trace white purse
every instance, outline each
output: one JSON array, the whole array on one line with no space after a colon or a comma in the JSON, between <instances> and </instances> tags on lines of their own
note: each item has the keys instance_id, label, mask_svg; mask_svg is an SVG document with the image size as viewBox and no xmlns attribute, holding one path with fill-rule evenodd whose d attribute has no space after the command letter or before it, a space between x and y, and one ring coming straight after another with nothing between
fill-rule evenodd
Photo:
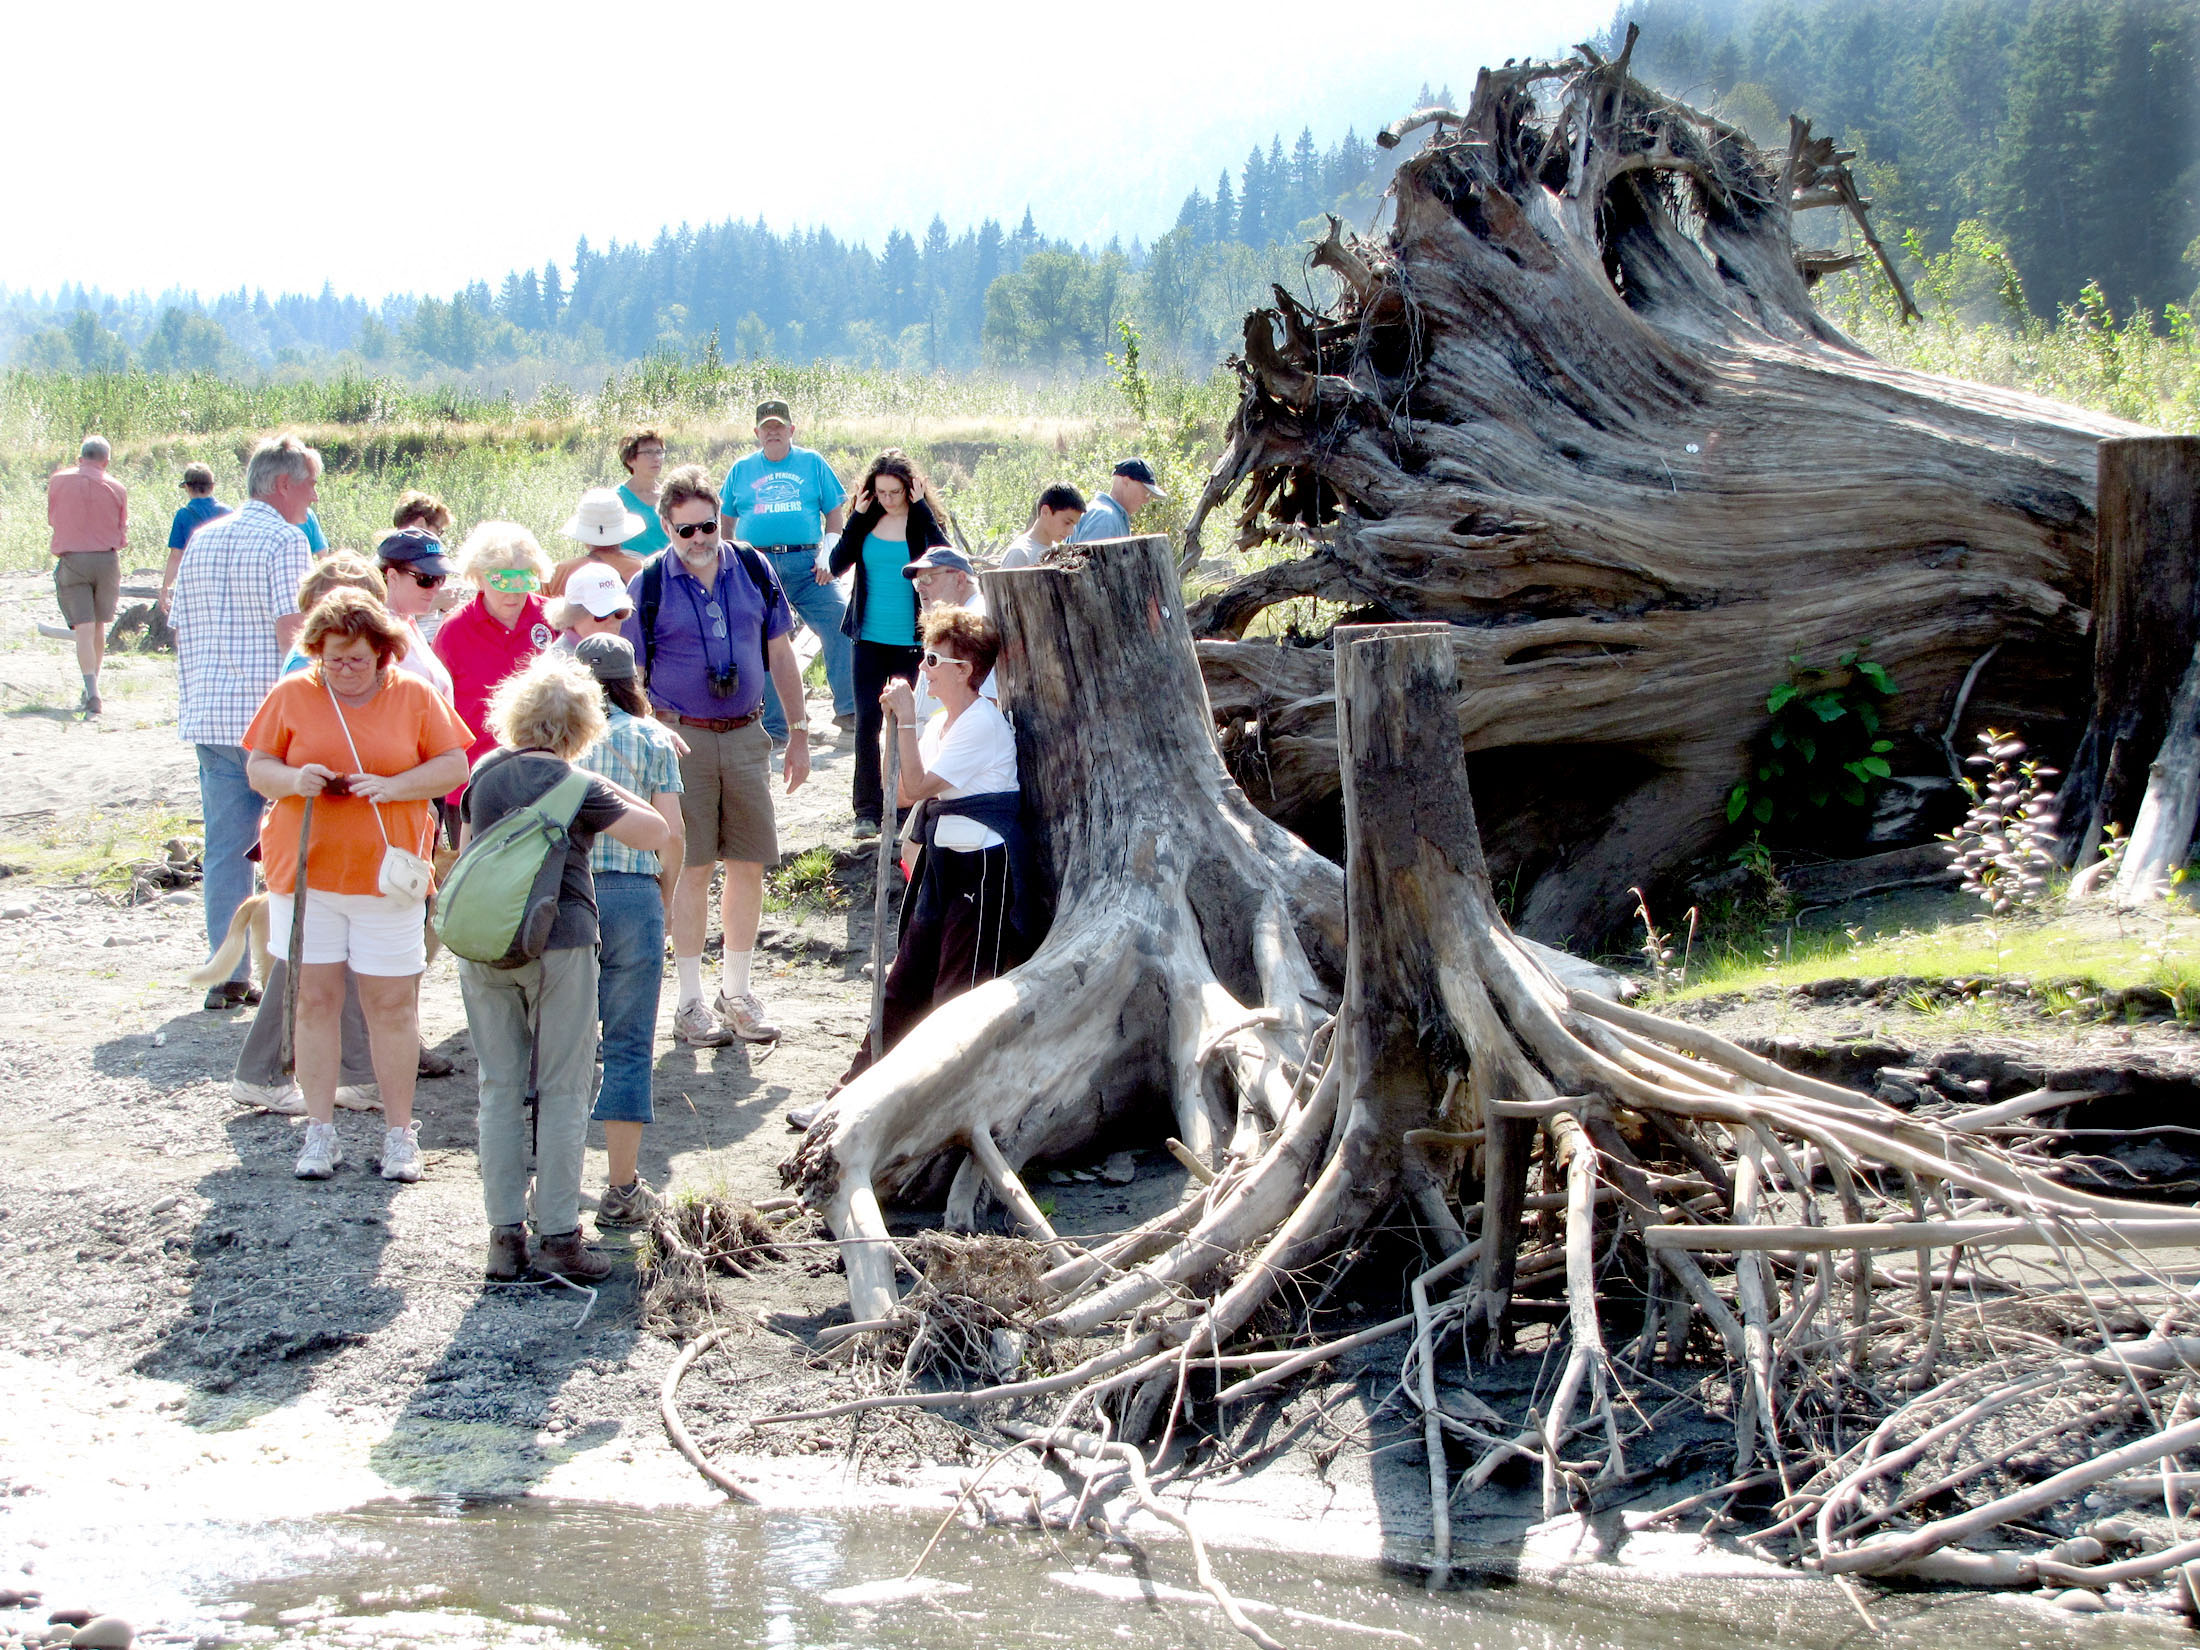
<instances>
[{"instance_id":1,"label":"white purse","mask_svg":"<svg viewBox=\"0 0 2200 1650\"><path fill-rule=\"evenodd\" d=\"M432 887L434 869L428 860L390 841L377 803L369 801L386 846L378 870L378 887L381 895L400 904L424 904ZM328 691L353 757L356 772L364 769L340 702L324 678L324 688Z\"/></svg>"}]
</instances>

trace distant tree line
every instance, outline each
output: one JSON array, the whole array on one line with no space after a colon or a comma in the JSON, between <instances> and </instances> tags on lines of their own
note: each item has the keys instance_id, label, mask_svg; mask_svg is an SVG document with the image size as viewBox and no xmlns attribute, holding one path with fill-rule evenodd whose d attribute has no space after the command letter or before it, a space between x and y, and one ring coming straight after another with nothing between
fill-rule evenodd
<instances>
[{"instance_id":1,"label":"distant tree line","mask_svg":"<svg viewBox=\"0 0 2200 1650\"><path fill-rule=\"evenodd\" d=\"M2050 317L2095 284L2119 313L2191 304L2200 276L2200 3L2181 0L1627 0L1604 44L1615 50L1628 22L1640 24L1635 69L1682 100L1715 106L1765 144L1784 145L1790 110L1854 148L1885 238L1913 229L1930 254L1950 249L1964 224L1976 225L2009 253L2033 312Z\"/></svg>"}]
</instances>

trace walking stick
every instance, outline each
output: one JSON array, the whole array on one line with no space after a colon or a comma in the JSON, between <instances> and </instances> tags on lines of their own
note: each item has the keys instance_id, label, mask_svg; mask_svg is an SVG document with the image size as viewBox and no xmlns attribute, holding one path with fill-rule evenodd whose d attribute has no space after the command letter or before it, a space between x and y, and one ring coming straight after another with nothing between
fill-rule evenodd
<instances>
[{"instance_id":1,"label":"walking stick","mask_svg":"<svg viewBox=\"0 0 2200 1650\"><path fill-rule=\"evenodd\" d=\"M869 1055L874 1062L883 1056L884 997L887 968L886 943L887 927L886 914L892 879L892 869L899 838L897 798L899 785L898 719L889 712L883 732L883 793L885 801L877 856L874 901L874 928L871 947L872 985Z\"/></svg>"},{"instance_id":2,"label":"walking stick","mask_svg":"<svg viewBox=\"0 0 2200 1650\"><path fill-rule=\"evenodd\" d=\"M308 886L307 860L315 797L303 797L303 811L294 881L293 902L287 952L280 1068L288 1075L295 1076L295 1038L300 968Z\"/></svg>"}]
</instances>

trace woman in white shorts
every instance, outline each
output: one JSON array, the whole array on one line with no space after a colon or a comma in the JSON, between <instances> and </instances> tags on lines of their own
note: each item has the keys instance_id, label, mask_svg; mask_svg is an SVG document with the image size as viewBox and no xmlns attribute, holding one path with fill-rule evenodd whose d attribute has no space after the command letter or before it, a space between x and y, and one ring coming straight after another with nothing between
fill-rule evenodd
<instances>
[{"instance_id":1,"label":"woman in white shorts","mask_svg":"<svg viewBox=\"0 0 2200 1650\"><path fill-rule=\"evenodd\" d=\"M406 629L367 592L342 588L311 608L300 641L313 666L276 683L245 733L248 781L274 802L261 827L262 866L269 889L270 948L293 967L298 984L296 1067L309 1118L296 1172L300 1178L327 1179L344 1161L333 1118L346 968L356 980L386 1124L380 1170L386 1180L417 1181L421 1172L412 1106L417 1060L417 988L425 963L424 904L381 892L382 860L392 847L426 857L436 830L431 800L465 781L470 733L433 687L394 665L410 641ZM301 958L289 958L305 798L315 799L305 863L306 891Z\"/></svg>"}]
</instances>

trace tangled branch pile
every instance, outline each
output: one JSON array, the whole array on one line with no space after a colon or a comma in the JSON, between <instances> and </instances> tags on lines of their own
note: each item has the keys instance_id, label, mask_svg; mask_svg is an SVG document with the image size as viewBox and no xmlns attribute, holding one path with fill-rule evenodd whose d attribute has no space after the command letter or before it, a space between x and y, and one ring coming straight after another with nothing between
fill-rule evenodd
<instances>
[{"instance_id":1,"label":"tangled branch pile","mask_svg":"<svg viewBox=\"0 0 2200 1650\"><path fill-rule=\"evenodd\" d=\"M1347 955L1342 997L1271 1088L1240 1085L1235 1125L1175 1209L1091 1247L1043 1231L1013 1289L1015 1322L1046 1342L1058 1366L972 1386L908 1384L798 1419L886 1406L994 1406L1134 1445L1207 1424L1312 1365L1411 1327L1402 1387L1424 1414L1437 1576L1448 1571L1450 1509L1522 1461L1541 1475L1546 1514L1588 1509L1671 1468L1630 1463L1689 1409L1732 1438L1720 1484L1681 1503L1772 1553L1834 1573L2099 1586L2160 1574L2200 1555L2200 1543L2104 1561L2107 1534L2079 1535L2077 1498L2099 1487L2114 1495L2199 1442L2200 1308L2162 1253L2200 1245L2200 1218L2063 1186L2044 1153L2003 1142L2003 1132L2079 1097L2046 1091L1961 1115L1912 1112L1784 1069L1716 1036L1562 985L1497 913L1448 708L1457 673L1444 626L1345 627L1336 647L1347 827ZM1434 1262L1411 1281L1412 1313L1344 1340L1309 1346L1305 1305L1402 1209ZM928 1244L923 1287L839 1334L951 1341L964 1379L999 1358L1010 1314L976 1325L947 1278L964 1252ZM1530 1319L1554 1324L1546 1355L1558 1378L1511 1415L1474 1395L1474 1379ZM1011 1212L1028 1203L1011 1168L996 1161Z\"/></svg>"}]
</instances>

